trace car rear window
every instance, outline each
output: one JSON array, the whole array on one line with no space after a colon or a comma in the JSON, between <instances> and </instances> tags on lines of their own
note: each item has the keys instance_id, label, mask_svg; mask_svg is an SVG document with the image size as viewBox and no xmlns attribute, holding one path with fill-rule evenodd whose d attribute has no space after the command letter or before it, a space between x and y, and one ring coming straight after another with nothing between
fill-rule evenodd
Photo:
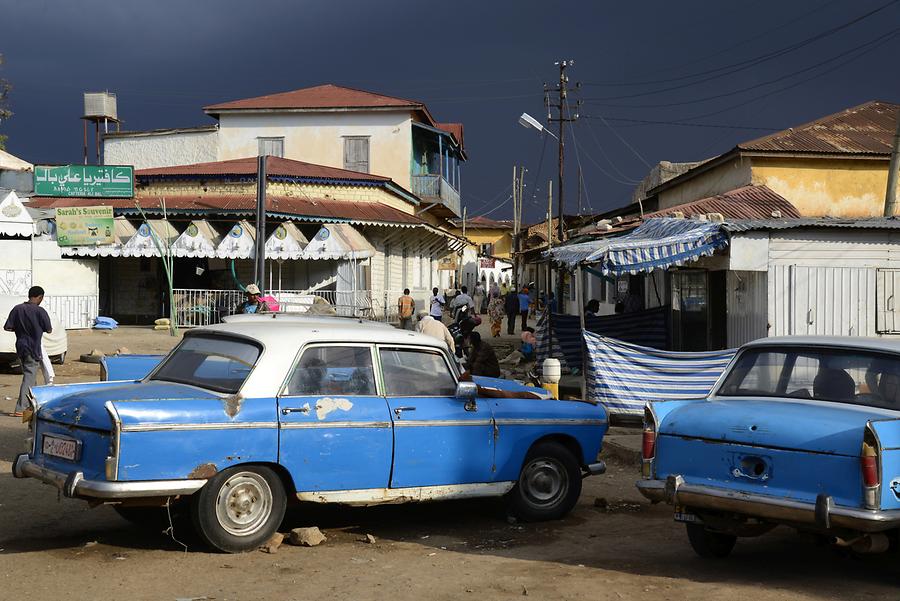
<instances>
[{"instance_id":1,"label":"car rear window","mask_svg":"<svg viewBox=\"0 0 900 601\"><path fill-rule=\"evenodd\" d=\"M186 337L183 341L162 363L157 371L151 376L151 380L166 381L192 385L219 392L232 393L238 392L261 354L261 346L249 340L216 336L193 335Z\"/></svg>"},{"instance_id":2,"label":"car rear window","mask_svg":"<svg viewBox=\"0 0 900 601\"><path fill-rule=\"evenodd\" d=\"M716 394L720 396L786 397L847 403L900 410L900 357L888 354L851 349L799 348L753 348L742 352L733 365Z\"/></svg>"}]
</instances>

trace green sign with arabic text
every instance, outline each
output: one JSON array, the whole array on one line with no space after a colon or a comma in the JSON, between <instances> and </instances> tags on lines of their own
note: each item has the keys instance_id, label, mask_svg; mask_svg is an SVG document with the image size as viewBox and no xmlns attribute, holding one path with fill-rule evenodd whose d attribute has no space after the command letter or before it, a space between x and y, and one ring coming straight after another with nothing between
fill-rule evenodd
<instances>
[{"instance_id":1,"label":"green sign with arabic text","mask_svg":"<svg viewBox=\"0 0 900 601\"><path fill-rule=\"evenodd\" d=\"M67 165L63 166L34 166L34 194L40 196L67 197L130 198L134 196L134 170L132 166L103 165Z\"/></svg>"}]
</instances>

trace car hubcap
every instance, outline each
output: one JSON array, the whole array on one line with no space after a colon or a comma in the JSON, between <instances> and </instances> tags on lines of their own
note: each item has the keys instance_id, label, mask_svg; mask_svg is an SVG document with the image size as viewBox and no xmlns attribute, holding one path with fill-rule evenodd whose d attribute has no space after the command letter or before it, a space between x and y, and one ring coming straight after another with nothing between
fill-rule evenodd
<instances>
[{"instance_id":1,"label":"car hubcap","mask_svg":"<svg viewBox=\"0 0 900 601\"><path fill-rule=\"evenodd\" d=\"M564 497L568 484L568 476L564 468L557 463L546 459L537 459L528 464L523 471L520 480L520 486L524 493L526 499L533 505L544 507L553 505Z\"/></svg>"},{"instance_id":2,"label":"car hubcap","mask_svg":"<svg viewBox=\"0 0 900 601\"><path fill-rule=\"evenodd\" d=\"M234 475L225 482L219 491L216 503L216 517L222 528L232 535L241 536L249 536L260 530L268 519L272 509L272 492L266 480L260 475L250 472L242 472Z\"/></svg>"}]
</instances>

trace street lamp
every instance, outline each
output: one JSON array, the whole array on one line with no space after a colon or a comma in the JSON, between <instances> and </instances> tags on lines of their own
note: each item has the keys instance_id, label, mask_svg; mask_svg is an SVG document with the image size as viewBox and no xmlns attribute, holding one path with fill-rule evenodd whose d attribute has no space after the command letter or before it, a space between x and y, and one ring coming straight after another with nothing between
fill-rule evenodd
<instances>
[{"instance_id":1,"label":"street lamp","mask_svg":"<svg viewBox=\"0 0 900 601\"><path fill-rule=\"evenodd\" d=\"M527 113L523 113L519 118L519 124L527 129L534 129L541 133L546 133L558 140L560 139L549 130L544 127L541 123Z\"/></svg>"}]
</instances>

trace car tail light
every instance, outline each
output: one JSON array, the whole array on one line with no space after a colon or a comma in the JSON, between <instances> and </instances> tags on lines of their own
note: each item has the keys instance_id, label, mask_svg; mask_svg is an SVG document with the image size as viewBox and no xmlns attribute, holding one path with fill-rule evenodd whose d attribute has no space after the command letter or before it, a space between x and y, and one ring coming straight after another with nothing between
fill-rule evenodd
<instances>
[{"instance_id":1,"label":"car tail light","mask_svg":"<svg viewBox=\"0 0 900 601\"><path fill-rule=\"evenodd\" d=\"M655 457L656 449L656 445L657 431L655 418L649 406L645 408L642 435L642 478L647 479L652 478L653 468L653 461Z\"/></svg>"},{"instance_id":2,"label":"car tail light","mask_svg":"<svg viewBox=\"0 0 900 601\"><path fill-rule=\"evenodd\" d=\"M862 446L860 460L863 485L864 501L865 506L870 509L877 509L879 504L878 501L878 494L880 487L880 481L877 437L868 425L866 429Z\"/></svg>"}]
</instances>

